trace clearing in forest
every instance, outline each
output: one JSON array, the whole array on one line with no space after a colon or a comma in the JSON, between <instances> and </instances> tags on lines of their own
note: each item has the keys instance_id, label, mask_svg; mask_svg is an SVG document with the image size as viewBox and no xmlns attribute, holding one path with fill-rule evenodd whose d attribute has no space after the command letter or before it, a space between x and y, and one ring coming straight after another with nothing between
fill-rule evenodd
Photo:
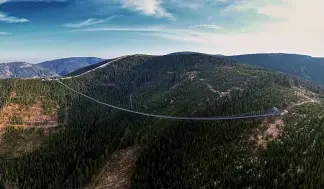
<instances>
[{"instance_id":1,"label":"clearing in forest","mask_svg":"<svg viewBox=\"0 0 324 189\"><path fill-rule=\"evenodd\" d=\"M43 105L41 101L38 102L28 107L19 105L14 103L10 103L4 107L0 110L0 129L5 127L9 125L14 126L19 126L28 128L29 127L39 127L44 126L49 127L53 127L57 126L58 115L57 114L57 109L51 113L47 114L44 113L43 109Z\"/></svg>"},{"instance_id":2,"label":"clearing in forest","mask_svg":"<svg viewBox=\"0 0 324 189\"><path fill-rule=\"evenodd\" d=\"M98 189L130 189L131 187L131 177L134 169L135 163L139 155L139 147L135 146L132 146L122 150L118 151L112 155L110 160L109 161L102 170L97 179L97 181L95 181L95 187L91 187L89 188Z\"/></svg>"}]
</instances>

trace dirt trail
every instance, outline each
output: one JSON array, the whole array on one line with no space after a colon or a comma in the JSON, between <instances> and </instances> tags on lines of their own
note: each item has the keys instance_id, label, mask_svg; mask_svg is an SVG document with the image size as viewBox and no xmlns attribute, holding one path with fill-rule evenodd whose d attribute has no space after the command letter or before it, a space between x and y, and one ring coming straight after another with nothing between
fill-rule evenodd
<instances>
[{"instance_id":1,"label":"dirt trail","mask_svg":"<svg viewBox=\"0 0 324 189\"><path fill-rule=\"evenodd\" d=\"M99 175L98 180L94 183L96 183L94 187L90 187L88 188L97 189L130 189L131 187L131 176L134 169L135 163L138 157L139 153L139 147L135 146L132 146L121 150L112 155L112 157L103 169L101 175Z\"/></svg>"},{"instance_id":2,"label":"dirt trail","mask_svg":"<svg viewBox=\"0 0 324 189\"><path fill-rule=\"evenodd\" d=\"M298 106L302 105L306 103L319 103L318 101L313 98L312 98L308 96L304 93L303 92L295 91L295 93L299 98L300 99L303 101L293 105L294 106Z\"/></svg>"}]
</instances>

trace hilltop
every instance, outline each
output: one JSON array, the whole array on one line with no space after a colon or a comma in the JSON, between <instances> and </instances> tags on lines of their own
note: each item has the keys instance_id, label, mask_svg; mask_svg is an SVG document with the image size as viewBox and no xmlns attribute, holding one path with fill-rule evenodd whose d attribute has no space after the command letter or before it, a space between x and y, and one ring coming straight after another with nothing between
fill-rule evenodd
<instances>
[{"instance_id":1,"label":"hilltop","mask_svg":"<svg viewBox=\"0 0 324 189\"><path fill-rule=\"evenodd\" d=\"M135 188L197 188L201 187L234 188L298 187L323 185L321 174L313 174L323 172L322 159L324 146L319 140L323 134L321 129L323 109L321 88L309 82L290 75L240 63L227 58L200 54L174 54L161 56L134 55L106 61L77 71L61 81L68 86L97 100L131 110L163 115L209 117L259 113L273 107L289 111L284 117L225 121L180 121L151 118L118 111L98 104L91 100L79 96L55 81L9 79L0 81L0 116L5 118L1 125L2 136L0 142L0 146L11 146L0 150L0 178L5 186L24 188L93 188L101 186L116 188L123 186ZM28 149L12 150L26 142L30 144ZM44 127L53 122L56 127ZM315 142L312 148L307 147ZM301 180L305 176L309 179Z\"/></svg>"}]
</instances>

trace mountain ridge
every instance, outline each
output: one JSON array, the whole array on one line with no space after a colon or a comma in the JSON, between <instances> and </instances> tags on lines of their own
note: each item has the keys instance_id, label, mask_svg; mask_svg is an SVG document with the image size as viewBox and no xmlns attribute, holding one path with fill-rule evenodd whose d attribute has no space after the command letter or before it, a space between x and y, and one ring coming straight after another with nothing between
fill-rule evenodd
<instances>
[{"instance_id":1,"label":"mountain ridge","mask_svg":"<svg viewBox=\"0 0 324 189\"><path fill-rule=\"evenodd\" d=\"M52 77L63 76L78 69L103 61L104 59L93 57L73 57L69 58L65 58L52 60L43 62L36 64L29 63L21 61L12 62L6 63L0 63L0 78L4 79L5 78L31 78ZM25 63L25 67L21 66Z\"/></svg>"},{"instance_id":2,"label":"mountain ridge","mask_svg":"<svg viewBox=\"0 0 324 189\"><path fill-rule=\"evenodd\" d=\"M228 56L217 54L209 54L196 52L186 51L181 52L177 52L168 54L169 55L180 55L201 54L209 56L226 57L231 59L236 60L244 64L254 65L273 70L279 71L303 78L318 84L324 85L324 77L321 71L324 70L324 58L320 57L315 57L307 55L298 54L280 53L255 53L238 55L234 55ZM72 57L70 58L65 58L47 61L36 64L38 66L43 68L37 68L42 70L47 69L46 73L52 73L48 75L46 74L28 74L24 77L35 77L39 77L39 75L49 76L49 77L53 76L52 71L58 75L62 76L74 74L73 72L76 71L79 73L83 70L88 70L87 66L95 67L105 63L106 61L100 58L92 57ZM10 78L10 73L9 76L3 76L0 78ZM16 70L17 68L11 69ZM38 71L33 71L34 73ZM23 77L23 75L19 77ZM5 75L4 73L1 74Z\"/></svg>"}]
</instances>

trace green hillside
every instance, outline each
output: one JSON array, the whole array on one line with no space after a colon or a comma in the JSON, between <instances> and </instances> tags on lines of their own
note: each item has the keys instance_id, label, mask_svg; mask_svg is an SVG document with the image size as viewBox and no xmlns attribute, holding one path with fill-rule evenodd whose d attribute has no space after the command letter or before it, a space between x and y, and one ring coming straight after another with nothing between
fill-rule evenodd
<instances>
[{"instance_id":1,"label":"green hillside","mask_svg":"<svg viewBox=\"0 0 324 189\"><path fill-rule=\"evenodd\" d=\"M320 141L323 121L320 115L322 111L321 88L294 77L256 67L244 65L228 59L199 54L182 55L151 56L141 55L127 56L104 67L76 78L62 79L63 83L82 93L101 101L132 110L162 115L207 117L224 116L262 112L273 107L290 110L288 114L282 118L256 119L229 121L176 121L145 117L122 112L98 104L88 99L81 97L65 88L56 81L28 80L0 80L1 115L6 121L0 127L1 138L0 146L14 146L0 150L0 187L35 188L79 188L96 185L100 171L115 151L138 145L140 153L130 179L132 188L246 188L291 187L295 188L309 186L317 187L323 185L322 174L324 172L322 164L323 150L314 150L324 148ZM34 128L35 132L25 129L18 129L16 125L31 126L25 120L38 120L25 117L24 111L37 105L42 109L40 118L50 117L58 123L58 128ZM33 141L34 149L11 152L14 148L31 140L35 141L35 137L39 139L39 143ZM310 142L316 141L313 148L304 153ZM77 75L91 69L85 68L71 75ZM271 126L273 133L266 133ZM12 110L10 115L6 110ZM19 142L13 143L19 138Z\"/></svg>"}]
</instances>

